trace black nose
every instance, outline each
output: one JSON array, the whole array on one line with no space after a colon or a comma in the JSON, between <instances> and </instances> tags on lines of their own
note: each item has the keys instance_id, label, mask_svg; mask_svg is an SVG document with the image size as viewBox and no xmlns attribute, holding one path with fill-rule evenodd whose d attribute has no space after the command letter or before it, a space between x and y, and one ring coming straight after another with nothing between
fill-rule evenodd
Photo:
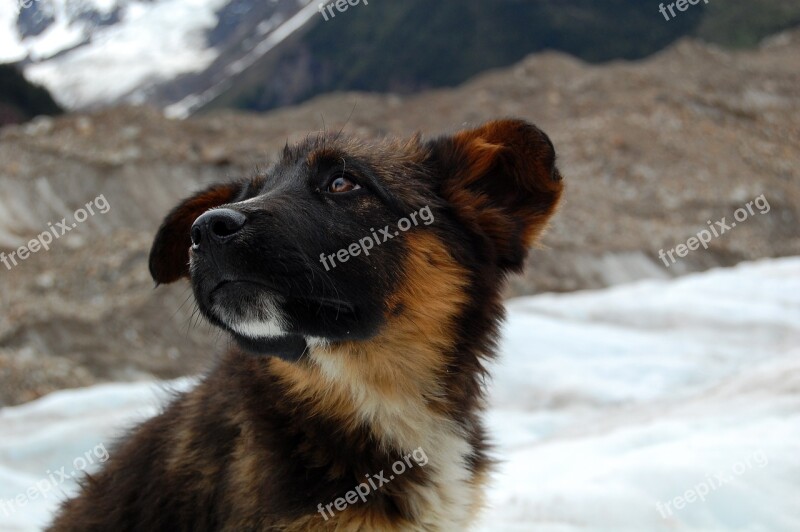
<instances>
[{"instance_id":1,"label":"black nose","mask_svg":"<svg viewBox=\"0 0 800 532\"><path fill-rule=\"evenodd\" d=\"M198 217L193 224L190 232L193 247L197 248L207 241L218 243L223 243L228 240L243 228L247 220L245 215L231 209L216 209L207 212Z\"/></svg>"}]
</instances>

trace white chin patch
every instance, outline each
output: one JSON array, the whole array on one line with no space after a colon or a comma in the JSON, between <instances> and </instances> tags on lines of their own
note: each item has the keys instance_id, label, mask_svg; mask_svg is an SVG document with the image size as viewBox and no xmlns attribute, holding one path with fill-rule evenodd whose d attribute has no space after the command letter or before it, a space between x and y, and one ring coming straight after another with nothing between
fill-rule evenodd
<instances>
[{"instance_id":1,"label":"white chin patch","mask_svg":"<svg viewBox=\"0 0 800 532\"><path fill-rule=\"evenodd\" d=\"M277 308L276 304L271 301L264 301L259 310L252 312L251 316L242 317L215 306L214 311L221 320L232 330L238 334L245 337L255 339L271 338L287 335L287 330L286 321Z\"/></svg>"},{"instance_id":2,"label":"white chin patch","mask_svg":"<svg viewBox=\"0 0 800 532\"><path fill-rule=\"evenodd\" d=\"M256 339L277 337L285 335L286 331L278 320L271 320L269 321L248 321L229 324L230 328L240 335L250 338Z\"/></svg>"},{"instance_id":3,"label":"white chin patch","mask_svg":"<svg viewBox=\"0 0 800 532\"><path fill-rule=\"evenodd\" d=\"M305 337L306 342L309 347L318 347L322 348L327 347L329 342L323 338L311 336Z\"/></svg>"}]
</instances>

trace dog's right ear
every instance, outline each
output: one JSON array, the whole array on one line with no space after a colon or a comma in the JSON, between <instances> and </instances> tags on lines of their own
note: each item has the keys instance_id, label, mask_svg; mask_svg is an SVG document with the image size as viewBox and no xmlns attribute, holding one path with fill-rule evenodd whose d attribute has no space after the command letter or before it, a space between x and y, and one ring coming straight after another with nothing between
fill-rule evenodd
<instances>
[{"instance_id":1,"label":"dog's right ear","mask_svg":"<svg viewBox=\"0 0 800 532\"><path fill-rule=\"evenodd\" d=\"M517 272L521 271L530 246L539 238L558 205L563 191L562 177L556 166L556 151L548 136L535 125L521 120L505 119L487 123L479 127L430 141L431 159L442 179L439 194L451 204L461 223L487 242L488 258L504 270Z\"/></svg>"},{"instance_id":2,"label":"dog's right ear","mask_svg":"<svg viewBox=\"0 0 800 532\"><path fill-rule=\"evenodd\" d=\"M214 184L184 200L170 211L162 223L155 237L149 256L149 267L151 275L157 284L169 284L189 275L189 250L191 246L190 230L193 223L201 215L211 209L240 200L243 191L247 185L246 181Z\"/></svg>"}]
</instances>

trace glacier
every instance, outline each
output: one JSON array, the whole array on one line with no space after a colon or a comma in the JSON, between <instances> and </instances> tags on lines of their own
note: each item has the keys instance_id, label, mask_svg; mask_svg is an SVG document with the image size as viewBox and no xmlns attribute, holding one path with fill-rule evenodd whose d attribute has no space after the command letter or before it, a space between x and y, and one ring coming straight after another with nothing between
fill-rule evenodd
<instances>
[{"instance_id":1,"label":"glacier","mask_svg":"<svg viewBox=\"0 0 800 532\"><path fill-rule=\"evenodd\" d=\"M713 530L800 531L800 264L800 257L758 261L667 281L645 281L597 291L542 295L509 300L499 360L493 365L487 420L499 465L488 492L487 508L477 529L488 531L708 531ZM54 393L30 403L0 410L0 503L36 490L37 485L63 467L71 475L75 460L100 444L110 449L132 424L155 414L172 392L190 389L197 380L189 378L168 382L116 383ZM25 505L5 511L0 505L0 530L11 532L40 530L51 518L60 501L76 490L73 477L34 498L25 496Z\"/></svg>"}]
</instances>

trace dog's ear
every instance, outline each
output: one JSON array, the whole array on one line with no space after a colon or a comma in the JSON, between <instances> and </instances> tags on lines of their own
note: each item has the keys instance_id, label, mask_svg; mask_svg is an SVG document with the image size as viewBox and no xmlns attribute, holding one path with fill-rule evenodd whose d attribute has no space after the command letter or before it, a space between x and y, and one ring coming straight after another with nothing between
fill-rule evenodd
<instances>
[{"instance_id":1,"label":"dog's ear","mask_svg":"<svg viewBox=\"0 0 800 532\"><path fill-rule=\"evenodd\" d=\"M191 226L198 217L210 209L236 201L245 186L245 182L232 182L213 185L184 200L171 210L162 223L155 237L149 256L149 267L151 275L157 284L166 284L174 282L189 275L189 250L191 246L191 238L190 234Z\"/></svg>"},{"instance_id":2,"label":"dog's ear","mask_svg":"<svg viewBox=\"0 0 800 532\"><path fill-rule=\"evenodd\" d=\"M557 207L563 189L562 178L556 166L556 156L553 144L545 133L532 124L519 120L500 120L488 123L480 127L431 141L429 145L432 159L441 177L440 194L454 209L459 220L487 242L493 259L501 269L518 271L522 269L528 249L542 232Z\"/></svg>"}]
</instances>

